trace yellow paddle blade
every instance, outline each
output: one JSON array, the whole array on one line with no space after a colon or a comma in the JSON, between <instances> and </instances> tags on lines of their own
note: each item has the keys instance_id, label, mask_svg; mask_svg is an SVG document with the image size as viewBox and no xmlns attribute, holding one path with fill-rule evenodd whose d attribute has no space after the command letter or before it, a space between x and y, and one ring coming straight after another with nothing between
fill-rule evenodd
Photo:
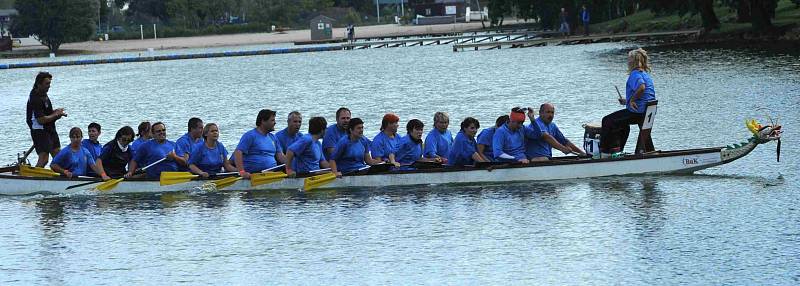
<instances>
[{"instance_id":1,"label":"yellow paddle blade","mask_svg":"<svg viewBox=\"0 0 800 286\"><path fill-rule=\"evenodd\" d=\"M124 180L124 178L120 178L116 179L112 179L104 182L100 184L95 187L96 190L104 192L109 191L116 187L120 182Z\"/></svg>"},{"instance_id":2,"label":"yellow paddle blade","mask_svg":"<svg viewBox=\"0 0 800 286\"><path fill-rule=\"evenodd\" d=\"M255 173L251 174L250 180L251 182L251 186L255 186L277 182L282 180L287 177L287 174L282 172L265 172L261 173Z\"/></svg>"},{"instance_id":3,"label":"yellow paddle blade","mask_svg":"<svg viewBox=\"0 0 800 286\"><path fill-rule=\"evenodd\" d=\"M329 183L336 179L336 175L333 173L327 173L325 174L309 177L304 180L304 190L309 191Z\"/></svg>"},{"instance_id":4,"label":"yellow paddle blade","mask_svg":"<svg viewBox=\"0 0 800 286\"><path fill-rule=\"evenodd\" d=\"M229 177L221 179L212 181L212 182L216 187L218 189L222 189L227 187L233 184L242 179L241 177Z\"/></svg>"},{"instance_id":5,"label":"yellow paddle blade","mask_svg":"<svg viewBox=\"0 0 800 286\"><path fill-rule=\"evenodd\" d=\"M38 167L33 167L26 165L20 165L20 175L24 176L33 177L55 177L60 176L60 174L49 169Z\"/></svg>"},{"instance_id":6,"label":"yellow paddle blade","mask_svg":"<svg viewBox=\"0 0 800 286\"><path fill-rule=\"evenodd\" d=\"M195 175L188 172L162 172L160 176L160 185L163 186L189 182L194 178L198 177L198 175Z\"/></svg>"}]
</instances>

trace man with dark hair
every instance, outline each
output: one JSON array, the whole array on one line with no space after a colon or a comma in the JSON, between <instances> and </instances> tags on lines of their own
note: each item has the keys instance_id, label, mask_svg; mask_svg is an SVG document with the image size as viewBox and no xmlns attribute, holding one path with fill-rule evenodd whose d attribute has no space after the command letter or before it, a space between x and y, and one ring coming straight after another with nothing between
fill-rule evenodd
<instances>
[{"instance_id":1,"label":"man with dark hair","mask_svg":"<svg viewBox=\"0 0 800 286\"><path fill-rule=\"evenodd\" d=\"M275 134L282 149L287 150L290 145L303 136L303 134L299 131L301 127L302 123L302 115L297 111L293 111L289 113L287 120L287 127L280 131Z\"/></svg>"},{"instance_id":2,"label":"man with dark hair","mask_svg":"<svg viewBox=\"0 0 800 286\"><path fill-rule=\"evenodd\" d=\"M203 127L204 125L202 120L195 117L189 119L187 126L188 132L181 137L175 142L176 146L176 150L175 151L177 155L183 157L187 163L188 162L191 150L194 145L203 142L202 133L203 135ZM178 164L178 171L189 171L188 164Z\"/></svg>"},{"instance_id":3,"label":"man with dark hair","mask_svg":"<svg viewBox=\"0 0 800 286\"><path fill-rule=\"evenodd\" d=\"M28 124L35 149L38 156L36 167L44 167L49 162L49 155L56 156L60 150L60 142L55 126L55 122L63 117L68 116L64 108L59 108L53 109L52 104L47 94L50 88L52 79L52 75L46 72L40 72L37 75L26 106L26 123Z\"/></svg>"},{"instance_id":4,"label":"man with dark hair","mask_svg":"<svg viewBox=\"0 0 800 286\"><path fill-rule=\"evenodd\" d=\"M98 160L102 151L103 146L99 143L98 139L101 133L101 126L97 123L93 122L89 124L87 129L89 137L88 139L83 139L81 142L81 146L87 149L91 155L93 160ZM97 176L91 168L87 172L87 176Z\"/></svg>"},{"instance_id":5,"label":"man with dark hair","mask_svg":"<svg viewBox=\"0 0 800 286\"><path fill-rule=\"evenodd\" d=\"M322 146L318 139L323 137L326 131L327 121L322 117L314 117L309 120L308 133L297 140L288 147L286 154L286 174L293 177L297 173L306 173L323 168L328 168L329 164L324 158L322 154Z\"/></svg>"},{"instance_id":6,"label":"man with dark hair","mask_svg":"<svg viewBox=\"0 0 800 286\"><path fill-rule=\"evenodd\" d=\"M124 177L133 177L137 167L143 167L159 162L146 170L147 178L155 179L159 178L161 173L167 171L177 171L178 164L186 164L185 160L182 156L178 156L175 151L176 147L175 143L167 139L167 133L165 124L161 122L157 122L151 125L151 130L153 135L153 139L146 142L141 145L130 162L128 172Z\"/></svg>"},{"instance_id":7,"label":"man with dark hair","mask_svg":"<svg viewBox=\"0 0 800 286\"><path fill-rule=\"evenodd\" d=\"M250 178L250 173L259 172L278 166L278 162L285 163L286 159L284 155L283 150L279 144L277 139L273 133L275 124L275 112L267 109L263 109L257 114L256 126L257 127L245 133L241 138L234 153L235 165L240 175L246 179Z\"/></svg>"},{"instance_id":8,"label":"man with dark hair","mask_svg":"<svg viewBox=\"0 0 800 286\"><path fill-rule=\"evenodd\" d=\"M326 131L324 137L322 144L324 152L325 158L329 159L331 154L332 154L336 145L339 140L347 135L347 130L349 122L351 118L351 114L350 110L344 107L342 107L337 110L336 115L336 123L329 126Z\"/></svg>"}]
</instances>

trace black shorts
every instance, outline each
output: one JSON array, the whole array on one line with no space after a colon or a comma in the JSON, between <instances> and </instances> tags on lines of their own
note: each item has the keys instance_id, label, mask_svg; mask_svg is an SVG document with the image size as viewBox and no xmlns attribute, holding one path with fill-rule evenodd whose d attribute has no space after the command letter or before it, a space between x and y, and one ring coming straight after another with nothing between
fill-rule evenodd
<instances>
[{"instance_id":1,"label":"black shorts","mask_svg":"<svg viewBox=\"0 0 800 286\"><path fill-rule=\"evenodd\" d=\"M60 141L57 133L55 130L31 129L31 137L32 137L36 153L38 154L45 153L50 153L54 151L54 149L59 148L60 150Z\"/></svg>"}]
</instances>

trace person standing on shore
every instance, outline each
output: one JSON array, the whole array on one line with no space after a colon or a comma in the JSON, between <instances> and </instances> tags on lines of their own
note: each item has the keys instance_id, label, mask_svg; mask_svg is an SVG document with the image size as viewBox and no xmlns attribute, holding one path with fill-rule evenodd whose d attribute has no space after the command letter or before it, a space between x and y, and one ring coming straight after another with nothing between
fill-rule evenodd
<instances>
[{"instance_id":1,"label":"person standing on shore","mask_svg":"<svg viewBox=\"0 0 800 286\"><path fill-rule=\"evenodd\" d=\"M55 157L60 151L60 142L55 126L55 122L63 117L68 116L64 108L59 108L53 109L52 104L48 96L48 92L51 85L52 75L47 72L39 72L36 77L34 85L30 93L26 108L26 122L29 127L35 150L38 156L36 167L44 167L49 162L49 156Z\"/></svg>"},{"instance_id":2,"label":"person standing on shore","mask_svg":"<svg viewBox=\"0 0 800 286\"><path fill-rule=\"evenodd\" d=\"M564 36L568 36L570 33L570 28L568 22L568 15L564 7L561 8L560 17L560 25L559 32L561 32Z\"/></svg>"},{"instance_id":3,"label":"person standing on shore","mask_svg":"<svg viewBox=\"0 0 800 286\"><path fill-rule=\"evenodd\" d=\"M581 18L583 25L584 31L584 35L587 36L589 35L589 29L590 15L588 10L585 4L583 4L582 7L581 14Z\"/></svg>"}]
</instances>

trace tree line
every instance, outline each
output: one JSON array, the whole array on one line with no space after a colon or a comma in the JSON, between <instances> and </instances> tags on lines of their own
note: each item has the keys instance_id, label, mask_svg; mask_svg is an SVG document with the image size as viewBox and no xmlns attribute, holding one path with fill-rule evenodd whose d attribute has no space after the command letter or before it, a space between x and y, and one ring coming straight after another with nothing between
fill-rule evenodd
<instances>
[{"instance_id":1,"label":"tree line","mask_svg":"<svg viewBox=\"0 0 800 286\"><path fill-rule=\"evenodd\" d=\"M502 25L504 17L511 16L527 20L536 20L546 28L557 27L560 9L563 8L571 14L573 21L577 21L577 15L582 5L586 5L591 12L591 22L603 22L632 14L644 9L649 9L658 14L664 15L675 13L682 15L689 13L701 15L703 28L710 30L720 28L720 22L714 10L715 5L721 4L737 11L737 22L752 23L753 28L757 31L768 31L774 28L772 23L779 0L492 0L489 4L489 16L493 25ZM796 4L800 5L800 0L793 0Z\"/></svg>"},{"instance_id":2,"label":"tree line","mask_svg":"<svg viewBox=\"0 0 800 286\"><path fill-rule=\"evenodd\" d=\"M57 51L62 43L87 40L98 35L102 28L111 26L112 19L121 18L114 25L130 26L154 23L191 30L236 23L257 23L287 27L304 26L309 18L323 12L339 19L342 25L350 23L360 24L364 17L372 17L375 12L374 0L25 0L13 2L19 14L12 22L11 32L17 35L34 35L52 51ZM723 5L737 11L737 21L749 22L756 31L771 31L778 0L487 0L479 3L488 6L492 25L502 25L505 16L537 21L544 28L552 28L558 24L560 8L565 8L571 15L574 22L579 21L577 15L581 6L586 5L591 13L591 22L597 23L626 16L648 8L658 15L694 13L701 15L703 27L708 30L719 28L720 22L714 11L715 5ZM384 7L387 12L392 13L394 8ZM477 0L467 0L468 4L473 5ZM800 0L791 0L799 5Z\"/></svg>"}]
</instances>

